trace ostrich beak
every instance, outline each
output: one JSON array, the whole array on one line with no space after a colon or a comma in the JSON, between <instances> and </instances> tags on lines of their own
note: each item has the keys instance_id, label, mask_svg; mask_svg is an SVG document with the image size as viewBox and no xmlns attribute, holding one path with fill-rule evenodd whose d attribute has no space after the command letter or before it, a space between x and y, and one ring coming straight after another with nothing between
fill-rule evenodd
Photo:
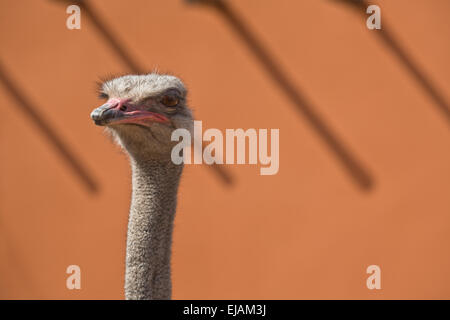
<instances>
[{"instance_id":1,"label":"ostrich beak","mask_svg":"<svg viewBox=\"0 0 450 320\"><path fill-rule=\"evenodd\" d=\"M120 116L115 108L115 105L114 105L110 103L105 103L91 112L90 116L94 121L96 125L105 125L107 121L113 120L115 118L121 117Z\"/></svg>"},{"instance_id":2,"label":"ostrich beak","mask_svg":"<svg viewBox=\"0 0 450 320\"><path fill-rule=\"evenodd\" d=\"M127 103L127 100L115 99L110 99L108 102L93 110L90 115L96 125L105 126L107 125L131 123L145 125L149 125L153 122L167 123L169 122L168 118L163 115L153 112L144 109Z\"/></svg>"}]
</instances>

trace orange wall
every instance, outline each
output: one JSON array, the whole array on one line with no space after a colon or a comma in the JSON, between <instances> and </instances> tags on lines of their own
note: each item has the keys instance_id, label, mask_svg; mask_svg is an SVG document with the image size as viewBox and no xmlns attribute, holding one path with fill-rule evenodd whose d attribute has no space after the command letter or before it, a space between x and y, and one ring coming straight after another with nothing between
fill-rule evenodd
<instances>
[{"instance_id":1,"label":"orange wall","mask_svg":"<svg viewBox=\"0 0 450 320\"><path fill-rule=\"evenodd\" d=\"M311 101L320 116L372 176L375 185L367 192L358 188L304 116L295 111L293 105L217 12L203 7L185 5L182 1L110 0L89 1L127 51L145 68L171 71L183 78L190 90L190 103L205 128L280 128L280 171L274 176L260 176L258 166L226 165L235 183L226 187L207 166L187 166L182 180L174 234L173 263L174 299L196 299L409 298L450 298L450 173L449 124L434 102L374 32L366 29L364 16L335 1L251 0L229 2L265 45L302 93ZM4 71L86 168L99 185L98 193L90 193L0 80L0 298L77 299L123 299L124 256L130 189L128 160L91 121L88 113L101 102L96 98L95 81L110 73L127 72L127 68L82 11L82 30L67 30L65 5L56 1L0 0L0 62ZM382 8L382 23L397 39L450 103L450 25L448 21L449 0L375 1ZM82 269L82 290L66 290L66 266L77 263ZM382 271L382 290L369 291L366 287L366 266L378 264Z\"/></svg>"}]
</instances>

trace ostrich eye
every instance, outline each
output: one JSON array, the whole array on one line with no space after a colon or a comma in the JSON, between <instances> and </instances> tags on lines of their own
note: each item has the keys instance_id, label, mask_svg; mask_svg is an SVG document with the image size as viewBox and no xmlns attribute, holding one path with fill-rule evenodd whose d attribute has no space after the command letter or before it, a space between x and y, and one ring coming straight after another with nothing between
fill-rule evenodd
<instances>
[{"instance_id":1,"label":"ostrich eye","mask_svg":"<svg viewBox=\"0 0 450 320\"><path fill-rule=\"evenodd\" d=\"M177 106L179 102L179 99L175 97L169 96L168 97L167 95L162 97L161 102L163 104L167 107L170 108L169 110Z\"/></svg>"},{"instance_id":2,"label":"ostrich eye","mask_svg":"<svg viewBox=\"0 0 450 320\"><path fill-rule=\"evenodd\" d=\"M99 98L102 99L108 99L109 97L106 93L100 92L99 94Z\"/></svg>"}]
</instances>

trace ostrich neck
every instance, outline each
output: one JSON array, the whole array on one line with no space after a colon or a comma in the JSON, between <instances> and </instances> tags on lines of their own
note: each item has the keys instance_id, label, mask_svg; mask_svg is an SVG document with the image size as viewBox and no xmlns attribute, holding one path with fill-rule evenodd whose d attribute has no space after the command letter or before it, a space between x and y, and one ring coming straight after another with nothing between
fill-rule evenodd
<instances>
[{"instance_id":1,"label":"ostrich neck","mask_svg":"<svg viewBox=\"0 0 450 320\"><path fill-rule=\"evenodd\" d=\"M171 299L171 272L170 264L173 222L176 208L177 192L182 166L173 164L170 159L165 159L138 161L131 157L132 177L132 198L128 225L125 282L125 299Z\"/></svg>"}]
</instances>

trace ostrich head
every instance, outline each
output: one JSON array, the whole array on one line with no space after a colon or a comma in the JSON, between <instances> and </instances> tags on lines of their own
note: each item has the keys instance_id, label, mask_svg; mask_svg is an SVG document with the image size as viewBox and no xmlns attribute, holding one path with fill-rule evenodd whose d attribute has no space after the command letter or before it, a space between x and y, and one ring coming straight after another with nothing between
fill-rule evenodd
<instances>
[{"instance_id":1,"label":"ostrich head","mask_svg":"<svg viewBox=\"0 0 450 320\"><path fill-rule=\"evenodd\" d=\"M109 80L101 84L100 91L100 97L106 100L106 103L92 111L91 116L96 125L105 126L107 131L111 133L117 143L129 153L134 159L150 159L170 157L172 146L178 142L171 141L172 131L178 128L183 128L191 130L193 121L192 114L186 103L186 90L181 80L174 76L153 73L144 75L126 75Z\"/></svg>"}]
</instances>

